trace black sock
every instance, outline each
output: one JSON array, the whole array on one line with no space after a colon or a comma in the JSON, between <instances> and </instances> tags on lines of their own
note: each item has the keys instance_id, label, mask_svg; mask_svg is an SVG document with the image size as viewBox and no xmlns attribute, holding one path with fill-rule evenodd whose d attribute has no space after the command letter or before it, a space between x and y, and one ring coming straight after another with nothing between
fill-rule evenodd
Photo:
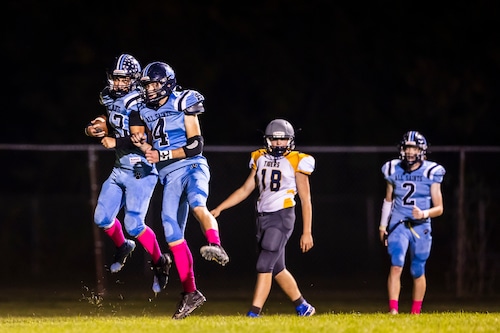
<instances>
[{"instance_id":1,"label":"black sock","mask_svg":"<svg viewBox=\"0 0 500 333\"><path fill-rule=\"evenodd\" d=\"M252 305L250 308L250 311L256 314L260 314L261 310L261 308L257 307Z\"/></svg>"},{"instance_id":2,"label":"black sock","mask_svg":"<svg viewBox=\"0 0 500 333\"><path fill-rule=\"evenodd\" d=\"M296 307L303 303L306 300L302 297L304 296L300 296L297 300L293 301L294 306Z\"/></svg>"}]
</instances>

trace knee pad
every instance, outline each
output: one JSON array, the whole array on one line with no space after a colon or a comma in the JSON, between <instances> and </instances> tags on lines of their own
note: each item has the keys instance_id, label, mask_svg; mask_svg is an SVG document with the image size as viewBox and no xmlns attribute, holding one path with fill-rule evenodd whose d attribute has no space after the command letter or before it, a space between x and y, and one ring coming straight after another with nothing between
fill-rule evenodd
<instances>
[{"instance_id":1,"label":"knee pad","mask_svg":"<svg viewBox=\"0 0 500 333\"><path fill-rule=\"evenodd\" d=\"M98 211L97 210L94 216L94 222L99 228L106 229L110 227L113 223L114 222L114 218L112 219L108 218L105 214Z\"/></svg>"},{"instance_id":2,"label":"knee pad","mask_svg":"<svg viewBox=\"0 0 500 333\"><path fill-rule=\"evenodd\" d=\"M256 266L257 272L262 273L281 271L284 267L284 260L279 256L283 254L283 248L284 244L285 236L281 230L274 228L268 228L262 236L260 243L261 250L257 262Z\"/></svg>"},{"instance_id":3,"label":"knee pad","mask_svg":"<svg viewBox=\"0 0 500 333\"><path fill-rule=\"evenodd\" d=\"M417 278L425 274L425 267L428 256L428 254L426 253L421 253L423 254L418 254L414 256L411 262L410 271L411 274L413 278Z\"/></svg>"},{"instance_id":4,"label":"knee pad","mask_svg":"<svg viewBox=\"0 0 500 333\"><path fill-rule=\"evenodd\" d=\"M421 276L425 273L425 262L423 262L419 260L414 260L411 265L410 270L411 274L413 278L417 278Z\"/></svg>"},{"instance_id":5,"label":"knee pad","mask_svg":"<svg viewBox=\"0 0 500 333\"><path fill-rule=\"evenodd\" d=\"M275 252L279 250L280 250L284 236L282 232L278 229L274 228L266 229L262 237L261 244L260 244L262 249L266 251Z\"/></svg>"},{"instance_id":6,"label":"knee pad","mask_svg":"<svg viewBox=\"0 0 500 333\"><path fill-rule=\"evenodd\" d=\"M267 251L261 251L257 260L256 265L256 271L259 273L269 273L273 271L275 253Z\"/></svg>"}]
</instances>

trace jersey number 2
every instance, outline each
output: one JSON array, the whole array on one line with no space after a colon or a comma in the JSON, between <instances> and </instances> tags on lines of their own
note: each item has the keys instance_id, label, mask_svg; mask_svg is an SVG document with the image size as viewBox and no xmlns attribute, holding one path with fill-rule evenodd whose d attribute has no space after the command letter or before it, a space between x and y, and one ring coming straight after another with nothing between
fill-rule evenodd
<instances>
[{"instance_id":1,"label":"jersey number 2","mask_svg":"<svg viewBox=\"0 0 500 333\"><path fill-rule=\"evenodd\" d=\"M415 200L411 199L411 197L415 191L415 187L416 187L414 183L410 183L406 182L408 183L403 183L401 186L407 190L407 193L403 196L402 200L404 205L408 205L413 206L415 205Z\"/></svg>"}]
</instances>

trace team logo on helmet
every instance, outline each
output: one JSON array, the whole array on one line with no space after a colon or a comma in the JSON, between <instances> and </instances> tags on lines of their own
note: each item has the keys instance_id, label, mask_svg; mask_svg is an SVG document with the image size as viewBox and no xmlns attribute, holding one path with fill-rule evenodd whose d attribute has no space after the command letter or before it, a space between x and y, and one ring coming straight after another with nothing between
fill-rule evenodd
<instances>
[{"instance_id":1,"label":"team logo on helmet","mask_svg":"<svg viewBox=\"0 0 500 333\"><path fill-rule=\"evenodd\" d=\"M125 95L132 90L136 88L141 75L141 67L138 61L132 56L128 54L123 54L116 58L113 64L112 69L107 72L109 90L111 95L116 98L121 97ZM129 85L124 86L120 85L115 87L115 79L119 78L121 77L130 79Z\"/></svg>"}]
</instances>

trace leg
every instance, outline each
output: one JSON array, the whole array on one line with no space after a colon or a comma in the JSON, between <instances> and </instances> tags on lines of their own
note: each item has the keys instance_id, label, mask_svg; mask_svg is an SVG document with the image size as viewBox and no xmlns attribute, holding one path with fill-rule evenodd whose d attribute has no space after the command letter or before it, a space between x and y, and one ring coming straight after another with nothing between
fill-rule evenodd
<instances>
[{"instance_id":1,"label":"leg","mask_svg":"<svg viewBox=\"0 0 500 333\"><path fill-rule=\"evenodd\" d=\"M299 316L310 316L315 314L315 308L306 301L303 297L299 289L295 279L291 273L286 269L284 269L276 275L275 278L276 281L283 291L289 298L293 303L295 307L296 311Z\"/></svg>"},{"instance_id":2,"label":"leg","mask_svg":"<svg viewBox=\"0 0 500 333\"><path fill-rule=\"evenodd\" d=\"M119 210L123 205L123 193L121 180L124 176L123 172L115 167L107 180L103 184L99 195L97 204L94 215L94 223L100 228L110 237L116 247L116 251L110 269L111 273L115 273L121 270L127 259L135 249L135 242L131 240L127 240L124 235L120 221L116 217Z\"/></svg>"},{"instance_id":3,"label":"leg","mask_svg":"<svg viewBox=\"0 0 500 333\"><path fill-rule=\"evenodd\" d=\"M272 282L272 273L258 273L252 302L252 306L258 307L258 308L262 309L268 297L271 290Z\"/></svg>"},{"instance_id":4,"label":"leg","mask_svg":"<svg viewBox=\"0 0 500 333\"><path fill-rule=\"evenodd\" d=\"M397 314L399 310L399 305L398 305L401 288L401 277L405 261L406 254L409 246L409 240L412 236L408 229L402 226L399 226L390 234L387 240L387 250L391 260L391 265L387 282L387 286L389 302L389 312L392 314Z\"/></svg>"},{"instance_id":5,"label":"leg","mask_svg":"<svg viewBox=\"0 0 500 333\"><path fill-rule=\"evenodd\" d=\"M152 288L155 293L159 293L163 289L165 289L168 282L169 271L171 266L172 261L169 254L162 254L156 235L152 229L144 223L151 198L158 179L155 174L143 175L140 179L136 179L134 175L130 174L126 179L124 183L125 187L125 217L124 221L127 232L138 240L151 257L151 264L154 275Z\"/></svg>"},{"instance_id":6,"label":"leg","mask_svg":"<svg viewBox=\"0 0 500 333\"><path fill-rule=\"evenodd\" d=\"M401 282L400 280L403 268L404 267L398 266L391 266L389 274L387 283L389 303L389 312L394 313L392 314L398 313L398 303L400 292L401 286Z\"/></svg>"},{"instance_id":7,"label":"leg","mask_svg":"<svg viewBox=\"0 0 500 333\"><path fill-rule=\"evenodd\" d=\"M124 183L125 187L125 204L124 208L125 212L124 224L128 234L136 238L142 244L144 248L150 255L153 263L159 263L161 252L156 235L152 229L144 223L151 198L157 182L157 175L147 175L137 180L131 173Z\"/></svg>"},{"instance_id":8,"label":"leg","mask_svg":"<svg viewBox=\"0 0 500 333\"><path fill-rule=\"evenodd\" d=\"M218 230L218 226L217 222L213 216L206 207L202 206L198 206L193 209L193 214L200 223L209 244L201 247L200 252L201 256L205 259L209 261L214 261L224 266L229 262L229 258L227 254L221 245Z\"/></svg>"},{"instance_id":9,"label":"leg","mask_svg":"<svg viewBox=\"0 0 500 333\"><path fill-rule=\"evenodd\" d=\"M192 209L193 214L200 224L202 230L207 240L208 244L200 249L200 253L202 257L209 261L215 261L224 267L229 261L229 257L221 245L219 234L219 229L217 221L207 208L206 203L208 196L210 174L208 168L204 165L200 165L190 168L187 177L187 187L186 192L189 205Z\"/></svg>"},{"instance_id":10,"label":"leg","mask_svg":"<svg viewBox=\"0 0 500 333\"><path fill-rule=\"evenodd\" d=\"M295 301L301 297L301 293L299 289L295 279L290 272L286 269L284 269L274 277L274 278L280 287L283 291L288 297L291 301Z\"/></svg>"},{"instance_id":11,"label":"leg","mask_svg":"<svg viewBox=\"0 0 500 333\"><path fill-rule=\"evenodd\" d=\"M181 319L185 318L204 303L206 299L202 293L196 289L193 265L193 258L185 240L181 243L176 245L172 245L171 248L182 285L184 291L181 295L181 299L173 316L173 319Z\"/></svg>"},{"instance_id":12,"label":"leg","mask_svg":"<svg viewBox=\"0 0 500 333\"><path fill-rule=\"evenodd\" d=\"M426 279L425 275L423 275L419 277L414 279L413 294L413 300L422 301L424 298L426 291Z\"/></svg>"},{"instance_id":13,"label":"leg","mask_svg":"<svg viewBox=\"0 0 500 333\"><path fill-rule=\"evenodd\" d=\"M411 243L410 249L411 257L411 274L413 278L413 288L412 297L413 301L412 305L411 314L420 314L423 301L426 291L426 284L425 267L427 260L429 257L432 243L431 230L430 231L431 225L420 225L414 227L415 231L420 237L415 237Z\"/></svg>"},{"instance_id":14,"label":"leg","mask_svg":"<svg viewBox=\"0 0 500 333\"><path fill-rule=\"evenodd\" d=\"M422 305L426 290L426 279L425 274L417 278L414 278L413 283L413 289L412 298L413 300L412 305L411 314L420 314Z\"/></svg>"}]
</instances>

